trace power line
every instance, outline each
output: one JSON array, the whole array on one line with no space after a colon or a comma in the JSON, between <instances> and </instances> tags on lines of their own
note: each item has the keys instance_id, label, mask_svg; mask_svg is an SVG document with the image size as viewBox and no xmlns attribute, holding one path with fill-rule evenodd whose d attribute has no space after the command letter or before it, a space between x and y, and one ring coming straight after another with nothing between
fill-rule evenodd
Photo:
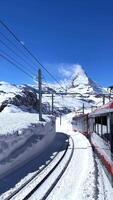
<instances>
[{"instance_id":1,"label":"power line","mask_svg":"<svg viewBox=\"0 0 113 200\"><path fill-rule=\"evenodd\" d=\"M13 58L11 57L13 56L11 56L2 50L0 50L1 52L2 53L6 55L8 57L13 61L18 64L24 68L26 67L24 65L20 63L16 60ZM29 72L33 75L32 71ZM27 71L27 68L26 69Z\"/></svg>"},{"instance_id":2,"label":"power line","mask_svg":"<svg viewBox=\"0 0 113 200\"><path fill-rule=\"evenodd\" d=\"M1 32L0 33L4 39L5 38L12 46L13 44L13 48L14 47L18 50L19 49L19 53L20 52L22 56L25 56L28 60L29 57L24 53L15 45L15 43L14 43L7 37ZM38 69L32 65L32 67L36 70ZM27 61L26 63L29 65L29 63ZM30 62L33 62L30 60L29 58ZM21 56L21 58L22 58L22 57ZM24 61L25 61L25 60L24 59ZM30 65L31 65L31 64L30 63Z\"/></svg>"},{"instance_id":3,"label":"power line","mask_svg":"<svg viewBox=\"0 0 113 200\"><path fill-rule=\"evenodd\" d=\"M1 20L0 19L0 23L9 31L7 32L11 32L10 33L15 39L18 43L22 45L24 49L28 52L31 57L33 57L36 62L50 75L59 85L64 91L65 89L58 81L48 70L44 67L33 53L24 45L12 30Z\"/></svg>"},{"instance_id":4,"label":"power line","mask_svg":"<svg viewBox=\"0 0 113 200\"><path fill-rule=\"evenodd\" d=\"M28 76L33 79L35 77L31 76L31 74L30 74L23 69L12 61L8 58L2 54L0 54L0 58L1 57L8 62L17 68L21 71Z\"/></svg>"},{"instance_id":5,"label":"power line","mask_svg":"<svg viewBox=\"0 0 113 200\"><path fill-rule=\"evenodd\" d=\"M11 48L4 42L0 39L0 43L2 43L2 45L3 45L8 49L15 55L22 60L23 60L24 63L28 65L30 65L25 61L27 60L25 60L18 54ZM29 68L29 67L28 66L28 68ZM35 70L35 72L36 72L36 71Z\"/></svg>"}]
</instances>

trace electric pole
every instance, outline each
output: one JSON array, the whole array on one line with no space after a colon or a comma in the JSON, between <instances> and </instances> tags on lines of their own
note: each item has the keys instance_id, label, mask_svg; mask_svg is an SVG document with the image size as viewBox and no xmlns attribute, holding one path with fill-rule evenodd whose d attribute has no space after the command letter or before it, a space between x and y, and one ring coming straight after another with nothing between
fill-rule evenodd
<instances>
[{"instance_id":1,"label":"electric pole","mask_svg":"<svg viewBox=\"0 0 113 200\"><path fill-rule=\"evenodd\" d=\"M53 116L54 108L54 94L52 92L52 114Z\"/></svg>"},{"instance_id":2,"label":"electric pole","mask_svg":"<svg viewBox=\"0 0 113 200\"><path fill-rule=\"evenodd\" d=\"M39 95L39 121L42 121L42 73L40 68L38 71L38 81Z\"/></svg>"},{"instance_id":3,"label":"electric pole","mask_svg":"<svg viewBox=\"0 0 113 200\"><path fill-rule=\"evenodd\" d=\"M109 102L111 99L111 92L109 95Z\"/></svg>"},{"instance_id":4,"label":"electric pole","mask_svg":"<svg viewBox=\"0 0 113 200\"><path fill-rule=\"evenodd\" d=\"M83 115L84 113L84 108L85 110L84 104L83 102Z\"/></svg>"},{"instance_id":5,"label":"electric pole","mask_svg":"<svg viewBox=\"0 0 113 200\"><path fill-rule=\"evenodd\" d=\"M105 95L103 95L103 106L105 103Z\"/></svg>"}]
</instances>

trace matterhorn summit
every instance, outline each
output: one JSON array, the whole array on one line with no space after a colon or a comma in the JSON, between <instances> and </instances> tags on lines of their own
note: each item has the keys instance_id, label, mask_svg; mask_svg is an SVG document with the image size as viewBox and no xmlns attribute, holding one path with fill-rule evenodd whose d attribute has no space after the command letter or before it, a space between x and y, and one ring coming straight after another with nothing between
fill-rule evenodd
<instances>
[{"instance_id":1,"label":"matterhorn summit","mask_svg":"<svg viewBox=\"0 0 113 200\"><path fill-rule=\"evenodd\" d=\"M75 87L79 84L84 84L82 85L87 84L88 84L89 80L88 82L88 77L85 71L82 67L83 66L77 65L74 71L73 70L72 81L72 86Z\"/></svg>"},{"instance_id":2,"label":"matterhorn summit","mask_svg":"<svg viewBox=\"0 0 113 200\"><path fill-rule=\"evenodd\" d=\"M70 92L75 92L83 94L97 94L105 92L101 86L100 86L96 83L90 78L89 78L87 74L81 65L76 65L76 67L77 68L73 69L73 73L71 79L71 83L68 89L69 89Z\"/></svg>"},{"instance_id":3,"label":"matterhorn summit","mask_svg":"<svg viewBox=\"0 0 113 200\"><path fill-rule=\"evenodd\" d=\"M75 109L76 111L77 109L80 110L84 103L85 109L88 108L91 112L91 107L93 106L97 106L102 105L102 100L103 102L102 96L103 98L103 93L107 93L107 92L103 87L99 85L89 77L82 66L78 64L72 64L70 67L69 65L65 67L64 63L60 68L59 72L63 75L61 76L65 78L59 83L63 86L64 90L57 85L51 84L48 85L49 86L48 89L46 84L45 86L47 89L47 91L51 93L51 89L55 91L52 92L56 93L55 97L54 98L54 106L57 108L67 108L71 110ZM43 95L43 101L49 101L47 97L46 99L46 95ZM51 104L51 99L49 103Z\"/></svg>"}]
</instances>

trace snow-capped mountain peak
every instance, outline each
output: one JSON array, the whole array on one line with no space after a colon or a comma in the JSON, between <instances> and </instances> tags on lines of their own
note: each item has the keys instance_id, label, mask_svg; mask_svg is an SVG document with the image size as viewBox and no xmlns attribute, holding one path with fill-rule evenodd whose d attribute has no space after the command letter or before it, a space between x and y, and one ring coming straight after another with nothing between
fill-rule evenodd
<instances>
[{"instance_id":1,"label":"snow-capped mountain peak","mask_svg":"<svg viewBox=\"0 0 113 200\"><path fill-rule=\"evenodd\" d=\"M86 74L86 73L82 66L80 65L76 65L76 68L73 70L74 74L72 74L76 76L80 75L81 77L81 75L85 76Z\"/></svg>"},{"instance_id":2,"label":"snow-capped mountain peak","mask_svg":"<svg viewBox=\"0 0 113 200\"><path fill-rule=\"evenodd\" d=\"M72 78L72 85L73 87L79 84L88 84L89 80L89 79L84 69L79 65L77 65L73 73Z\"/></svg>"},{"instance_id":3,"label":"snow-capped mountain peak","mask_svg":"<svg viewBox=\"0 0 113 200\"><path fill-rule=\"evenodd\" d=\"M70 92L72 92L84 94L97 94L105 92L103 88L90 78L87 74L82 66L78 65L76 65L76 67L73 71L73 72L70 83L68 88Z\"/></svg>"}]
</instances>

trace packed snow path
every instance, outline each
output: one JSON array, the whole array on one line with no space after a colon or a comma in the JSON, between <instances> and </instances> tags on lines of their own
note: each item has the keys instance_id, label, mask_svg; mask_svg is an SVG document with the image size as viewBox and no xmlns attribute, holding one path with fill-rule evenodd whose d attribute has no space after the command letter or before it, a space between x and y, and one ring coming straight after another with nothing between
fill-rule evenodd
<instances>
[{"instance_id":1,"label":"packed snow path","mask_svg":"<svg viewBox=\"0 0 113 200\"><path fill-rule=\"evenodd\" d=\"M59 131L69 135L73 138L74 142L74 147L75 145L73 157L67 169L59 181L57 185L51 193L48 198L48 200L55 200L59 199L64 200L72 200L76 199L79 200L88 199L86 200L92 199L90 200L95 199L95 168L94 163L93 154L91 146L89 142L84 136L77 132L72 131L71 121L72 117L72 114L68 115L62 119L62 124L60 127L59 120L57 122L57 131Z\"/></svg>"},{"instance_id":2,"label":"packed snow path","mask_svg":"<svg viewBox=\"0 0 113 200\"><path fill-rule=\"evenodd\" d=\"M73 157L67 169L61 178L56 186L47 199L48 200L59 200L57 199L64 200L113 200L113 190L105 174L101 165L101 164L97 163L97 166L95 166L95 161L93 152L89 142L83 135L77 132L73 132L71 124L72 114L63 117L61 126L58 118L57 123L57 130L69 135L73 138L75 147Z\"/></svg>"}]
</instances>

